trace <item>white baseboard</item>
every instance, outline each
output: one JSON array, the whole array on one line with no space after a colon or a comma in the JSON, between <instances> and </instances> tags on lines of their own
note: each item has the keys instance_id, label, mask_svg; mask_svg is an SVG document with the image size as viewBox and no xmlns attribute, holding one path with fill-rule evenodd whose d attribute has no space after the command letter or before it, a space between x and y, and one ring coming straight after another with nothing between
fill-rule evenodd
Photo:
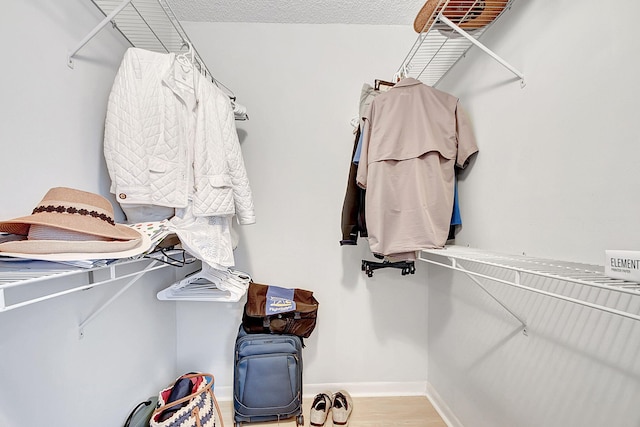
<instances>
[{"instance_id":1,"label":"white baseboard","mask_svg":"<svg viewBox=\"0 0 640 427\"><path fill-rule=\"evenodd\" d=\"M214 385L214 393L217 400L222 401L232 401L233 399L233 387L231 386L222 386Z\"/></svg>"},{"instance_id":2,"label":"white baseboard","mask_svg":"<svg viewBox=\"0 0 640 427\"><path fill-rule=\"evenodd\" d=\"M448 427L464 427L460 421L451 410L444 400L441 397L436 390L431 384L427 382L426 387L426 393L427 397Z\"/></svg>"},{"instance_id":3,"label":"white baseboard","mask_svg":"<svg viewBox=\"0 0 640 427\"><path fill-rule=\"evenodd\" d=\"M351 396L356 397L400 396L416 396L414 395L426 396L426 382L367 382L365 383L335 383L313 384L305 384L303 391L304 397L312 397L321 392L326 391L335 392L339 390L347 390Z\"/></svg>"},{"instance_id":4,"label":"white baseboard","mask_svg":"<svg viewBox=\"0 0 640 427\"><path fill-rule=\"evenodd\" d=\"M400 396L427 396L427 382L374 382L372 383L332 383L304 384L303 391L303 396L310 398L321 392L326 391L335 392L339 390L347 390L351 396L356 397ZM229 401L233 399L233 386L215 386L214 391L218 400L223 401Z\"/></svg>"}]
</instances>

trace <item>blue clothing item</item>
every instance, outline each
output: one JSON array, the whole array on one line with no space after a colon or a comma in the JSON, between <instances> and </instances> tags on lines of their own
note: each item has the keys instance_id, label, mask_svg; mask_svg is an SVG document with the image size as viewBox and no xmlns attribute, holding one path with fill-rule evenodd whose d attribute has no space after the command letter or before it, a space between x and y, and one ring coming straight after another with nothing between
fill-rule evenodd
<instances>
[{"instance_id":1,"label":"blue clothing item","mask_svg":"<svg viewBox=\"0 0 640 427\"><path fill-rule=\"evenodd\" d=\"M462 223L459 207L458 199L457 180L457 178L454 183L454 200L452 216L451 221L451 225L461 225Z\"/></svg>"},{"instance_id":2,"label":"blue clothing item","mask_svg":"<svg viewBox=\"0 0 640 427\"><path fill-rule=\"evenodd\" d=\"M359 137L355 153L353 159L353 163L357 165L359 164L359 163L361 152L362 145L363 133L361 132Z\"/></svg>"}]
</instances>

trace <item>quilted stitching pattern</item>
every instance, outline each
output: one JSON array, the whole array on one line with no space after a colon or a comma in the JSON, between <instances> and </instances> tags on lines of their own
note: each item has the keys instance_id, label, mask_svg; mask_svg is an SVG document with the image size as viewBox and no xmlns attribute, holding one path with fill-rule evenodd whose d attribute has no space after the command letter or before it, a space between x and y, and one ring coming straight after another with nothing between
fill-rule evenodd
<instances>
[{"instance_id":1,"label":"quilted stitching pattern","mask_svg":"<svg viewBox=\"0 0 640 427\"><path fill-rule=\"evenodd\" d=\"M195 149L199 152L210 154L211 149L217 154L224 152L224 156L216 155L205 155L200 158L196 157L194 165L195 169L202 172L201 179L196 181L196 188L194 196L194 214L198 216L212 215L212 209L216 215L230 215L235 213L240 224L250 224L255 222L254 205L235 125L233 111L229 98L218 88L203 79L200 83L201 94L197 128ZM230 177L226 180L217 179L221 174ZM205 117L200 117L201 112Z\"/></svg>"},{"instance_id":2,"label":"quilted stitching pattern","mask_svg":"<svg viewBox=\"0 0 640 427\"><path fill-rule=\"evenodd\" d=\"M150 204L181 208L186 207L191 190L195 216L227 216L236 214L241 225L255 222L254 206L235 126L230 100L221 90L204 78L197 78L197 91L198 102L195 118L188 108L163 81L173 65L174 55L159 54L131 47L126 53L117 75L110 95L105 127L104 154L112 181L111 189L120 203ZM189 140L193 143L194 157L192 171L188 161ZM189 173L194 173L194 189L188 188ZM120 193L126 194L126 198L121 198Z\"/></svg>"},{"instance_id":3,"label":"quilted stitching pattern","mask_svg":"<svg viewBox=\"0 0 640 427\"><path fill-rule=\"evenodd\" d=\"M180 113L171 90L161 84L162 78L171 65L172 56L131 48L126 53L115 80L109 99L105 127L104 154L112 181L111 192L116 194L120 203L143 203L177 207L186 207L186 176L177 165L185 161L184 138L184 114ZM157 166L161 164L165 166L160 170ZM126 199L119 195L124 194Z\"/></svg>"}]
</instances>

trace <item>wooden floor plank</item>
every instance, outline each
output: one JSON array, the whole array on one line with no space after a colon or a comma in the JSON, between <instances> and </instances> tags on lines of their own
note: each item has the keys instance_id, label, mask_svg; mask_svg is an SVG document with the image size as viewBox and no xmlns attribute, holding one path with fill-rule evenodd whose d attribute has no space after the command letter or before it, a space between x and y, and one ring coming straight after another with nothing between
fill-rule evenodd
<instances>
[{"instance_id":1,"label":"wooden floor plank","mask_svg":"<svg viewBox=\"0 0 640 427\"><path fill-rule=\"evenodd\" d=\"M348 427L447 427L442 419L425 396L402 396L398 397L353 397L353 411L350 418ZM220 405L223 415L225 427L233 427L233 404L229 401L222 401ZM247 427L273 427L277 426L284 427L296 427L295 420L289 419L278 422L260 423L254 423L246 424ZM303 400L304 427L309 427L309 412L312 398ZM332 427L331 415L324 426Z\"/></svg>"}]
</instances>

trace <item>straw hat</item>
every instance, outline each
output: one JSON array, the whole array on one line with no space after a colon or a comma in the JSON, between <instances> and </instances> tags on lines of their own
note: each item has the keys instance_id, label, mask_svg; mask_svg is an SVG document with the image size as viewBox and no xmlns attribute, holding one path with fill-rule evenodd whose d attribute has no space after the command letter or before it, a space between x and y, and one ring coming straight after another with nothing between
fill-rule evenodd
<instances>
[{"instance_id":1,"label":"straw hat","mask_svg":"<svg viewBox=\"0 0 640 427\"><path fill-rule=\"evenodd\" d=\"M17 235L28 236L26 240L11 241L0 244L0 252L7 252L28 254L85 253L107 253L128 251L141 245L143 236L137 231L127 226L115 223L113 208L110 202L100 195L65 187L57 187L49 190L30 215L0 222L0 231Z\"/></svg>"},{"instance_id":2,"label":"straw hat","mask_svg":"<svg viewBox=\"0 0 640 427\"><path fill-rule=\"evenodd\" d=\"M472 0L451 0L447 2L446 0L427 0L419 12L414 21L414 30L419 33L428 29L431 25L433 20L440 12L460 27L468 30L481 28L492 22L505 8L509 0L496 0L492 1Z\"/></svg>"}]
</instances>

